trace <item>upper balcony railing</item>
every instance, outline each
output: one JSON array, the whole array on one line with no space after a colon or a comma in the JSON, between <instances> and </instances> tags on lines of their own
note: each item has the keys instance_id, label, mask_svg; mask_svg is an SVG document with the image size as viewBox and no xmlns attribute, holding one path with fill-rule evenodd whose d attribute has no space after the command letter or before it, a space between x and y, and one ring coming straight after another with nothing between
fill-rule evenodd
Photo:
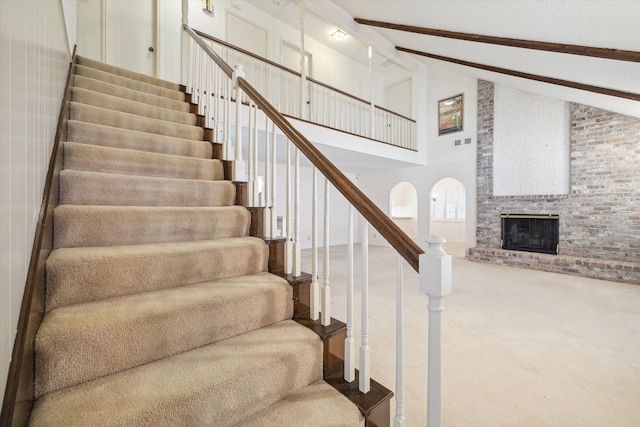
<instances>
[{"instance_id":1,"label":"upper balcony railing","mask_svg":"<svg viewBox=\"0 0 640 427\"><path fill-rule=\"evenodd\" d=\"M393 112L382 107L373 105L373 115L371 111L373 103L306 76L307 111L302 112L301 90L302 74L199 31L195 30L216 53L228 63L244 66L246 79L276 107L280 113L309 122L406 149L417 151L416 134L416 122L412 119Z\"/></svg>"}]
</instances>

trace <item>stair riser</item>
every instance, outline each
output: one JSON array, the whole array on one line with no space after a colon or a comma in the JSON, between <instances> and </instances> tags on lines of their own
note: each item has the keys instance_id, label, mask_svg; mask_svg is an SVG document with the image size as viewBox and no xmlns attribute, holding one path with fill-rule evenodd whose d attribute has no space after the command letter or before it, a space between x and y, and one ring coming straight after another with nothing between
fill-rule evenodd
<instances>
[{"instance_id":1,"label":"stair riser","mask_svg":"<svg viewBox=\"0 0 640 427\"><path fill-rule=\"evenodd\" d=\"M115 75L91 68L86 67L78 64L76 67L77 74L82 76L127 88L155 95L164 97L178 101L184 101L185 99L184 93L178 91L165 88L135 80Z\"/></svg>"},{"instance_id":2,"label":"stair riser","mask_svg":"<svg viewBox=\"0 0 640 427\"><path fill-rule=\"evenodd\" d=\"M179 84L159 79L154 77L117 67L98 61L83 57L78 57L78 62L80 65L90 67L101 71L135 80L136 80L175 91L180 91L180 86Z\"/></svg>"},{"instance_id":3,"label":"stair riser","mask_svg":"<svg viewBox=\"0 0 640 427\"><path fill-rule=\"evenodd\" d=\"M234 204L235 194L235 187L230 181L176 180L161 178L119 175L63 170L60 175L60 196L61 204L91 205L141 206L226 206Z\"/></svg>"},{"instance_id":4,"label":"stair riser","mask_svg":"<svg viewBox=\"0 0 640 427\"><path fill-rule=\"evenodd\" d=\"M143 151L208 159L212 159L212 144L206 141L198 141L181 139L136 131L70 120L68 124L68 140L80 143L85 143L109 147Z\"/></svg>"},{"instance_id":5,"label":"stair riser","mask_svg":"<svg viewBox=\"0 0 640 427\"><path fill-rule=\"evenodd\" d=\"M192 126L196 126L196 115L172 110L167 108L146 104L109 95L81 88L74 87L72 91L73 95L72 100L79 103L140 116Z\"/></svg>"},{"instance_id":6,"label":"stair riser","mask_svg":"<svg viewBox=\"0 0 640 427\"><path fill-rule=\"evenodd\" d=\"M54 212L55 235L54 248L61 248L179 242L195 240L210 240L224 238L246 236L249 228L250 216L248 211L242 207L198 208L146 208L134 207L128 208L114 207L61 205Z\"/></svg>"},{"instance_id":7,"label":"stair riser","mask_svg":"<svg viewBox=\"0 0 640 427\"><path fill-rule=\"evenodd\" d=\"M222 163L217 160L209 160L150 153L96 146L96 145L67 142L64 145L64 163L65 169L72 169L76 170L155 177L204 180L220 180L224 179Z\"/></svg>"},{"instance_id":8,"label":"stair riser","mask_svg":"<svg viewBox=\"0 0 640 427\"><path fill-rule=\"evenodd\" d=\"M59 307L137 293L169 288L225 278L234 277L266 271L268 247L262 240L251 238L235 238L210 241L148 245L120 246L87 249L83 248L59 249L52 252L46 263L47 280L46 311Z\"/></svg>"},{"instance_id":9,"label":"stair riser","mask_svg":"<svg viewBox=\"0 0 640 427\"><path fill-rule=\"evenodd\" d=\"M290 318L292 314L291 288L284 280L278 281L266 273L256 275L199 284L134 296L113 302L100 302L55 310L44 321L36 338L37 372L36 395L40 396L46 393L77 384L222 340ZM236 320L241 313L251 313L240 322Z\"/></svg>"},{"instance_id":10,"label":"stair riser","mask_svg":"<svg viewBox=\"0 0 640 427\"><path fill-rule=\"evenodd\" d=\"M119 112L97 107L72 102L70 105L70 118L73 120L83 121L102 125L168 136L179 138L195 140L202 140L204 135L203 129L199 127L177 124L160 120L138 116L133 114Z\"/></svg>"},{"instance_id":11,"label":"stair riser","mask_svg":"<svg viewBox=\"0 0 640 427\"><path fill-rule=\"evenodd\" d=\"M74 78L74 87L81 88L130 100L151 105L170 109L176 111L187 113L191 113L191 106L188 102L183 102L126 88L82 76L76 75Z\"/></svg>"}]
</instances>

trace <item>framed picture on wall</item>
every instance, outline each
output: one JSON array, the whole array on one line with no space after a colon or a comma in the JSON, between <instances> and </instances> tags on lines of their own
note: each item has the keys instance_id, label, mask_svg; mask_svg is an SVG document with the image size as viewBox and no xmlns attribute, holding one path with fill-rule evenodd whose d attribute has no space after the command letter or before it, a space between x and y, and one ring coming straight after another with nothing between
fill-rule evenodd
<instances>
[{"instance_id":1,"label":"framed picture on wall","mask_svg":"<svg viewBox=\"0 0 640 427\"><path fill-rule=\"evenodd\" d=\"M438 101L438 135L443 135L456 132L463 130L463 93L449 98Z\"/></svg>"}]
</instances>

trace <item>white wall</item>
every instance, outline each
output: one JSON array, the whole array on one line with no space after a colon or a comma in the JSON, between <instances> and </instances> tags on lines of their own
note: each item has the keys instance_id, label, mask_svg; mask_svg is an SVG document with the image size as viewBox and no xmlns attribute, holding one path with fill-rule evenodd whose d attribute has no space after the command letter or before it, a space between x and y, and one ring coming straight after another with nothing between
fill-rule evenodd
<instances>
[{"instance_id":1,"label":"white wall","mask_svg":"<svg viewBox=\"0 0 640 427\"><path fill-rule=\"evenodd\" d=\"M393 185L406 180L416 188L418 195L418 243L425 248L428 236L433 233L429 226L430 207L430 193L433 186L442 179L448 177L456 179L464 186L466 194L466 219L463 240L467 247L474 247L476 243L475 237L476 227L476 172L477 126L476 122L477 112L477 80L437 68L428 67L422 75L426 75L426 83L418 82L418 87L424 87L424 92L419 91L416 97L425 100L419 118L419 126L426 127L419 143L422 147L426 146L426 166L391 169L359 174L358 179L361 190L388 213L388 198ZM437 114L437 101L460 93L464 93L464 122L463 131L438 137ZM372 231L369 236L370 244L387 245L380 235ZM456 147L454 143L458 139L462 141L462 145ZM464 144L465 138L471 138L471 144Z\"/></svg>"},{"instance_id":2,"label":"white wall","mask_svg":"<svg viewBox=\"0 0 640 427\"><path fill-rule=\"evenodd\" d=\"M214 3L215 11L213 16L202 12L200 0L189 0L189 22L191 27L202 31L214 37L226 40L227 13L232 13L266 30L268 34L267 58L275 62L280 62L282 40L296 46L300 46L299 21L292 22L287 25L251 5L250 2L239 0L233 2L227 1L218 1ZM305 41L305 50L313 55L313 77L318 80L359 97L369 100L369 78L368 68L343 55L307 35ZM374 78L374 102L382 106L384 98L384 78L376 72ZM237 4L241 9L234 8L231 4Z\"/></svg>"},{"instance_id":3,"label":"white wall","mask_svg":"<svg viewBox=\"0 0 640 427\"><path fill-rule=\"evenodd\" d=\"M330 184L329 199L329 240L330 246L347 244L348 219L349 205L345 198ZM312 169L307 167L300 167L300 228L299 237L302 250L311 248L311 238L312 230L311 226L312 210ZM286 177L286 168L284 164L278 164L276 181L278 185L277 197L276 201L277 215L286 218L286 193L285 189ZM318 224L317 235L319 247L324 246L323 239L324 179L318 172L317 177L317 206ZM349 179L357 185L357 177L353 174L345 174ZM293 206L290 213L293 217ZM293 185L291 189L293 199Z\"/></svg>"},{"instance_id":4,"label":"white wall","mask_svg":"<svg viewBox=\"0 0 640 427\"><path fill-rule=\"evenodd\" d=\"M464 243L465 241L465 220L437 220L433 219L433 199L431 199L430 222L430 234L444 237L447 242ZM441 190L459 188L464 188L464 186L458 181L452 178L444 178L436 183L432 188L430 195L433 196L437 190Z\"/></svg>"},{"instance_id":5,"label":"white wall","mask_svg":"<svg viewBox=\"0 0 640 427\"><path fill-rule=\"evenodd\" d=\"M570 157L569 136L569 106L567 102L524 92L501 85L495 85L494 104L494 177L494 196L546 195L563 195L569 192Z\"/></svg>"},{"instance_id":6,"label":"white wall","mask_svg":"<svg viewBox=\"0 0 640 427\"><path fill-rule=\"evenodd\" d=\"M67 37L61 2L46 0L21 1L3 0L0 4L0 390L4 390L34 236L47 171L70 59L69 40L73 40L73 34Z\"/></svg>"}]
</instances>

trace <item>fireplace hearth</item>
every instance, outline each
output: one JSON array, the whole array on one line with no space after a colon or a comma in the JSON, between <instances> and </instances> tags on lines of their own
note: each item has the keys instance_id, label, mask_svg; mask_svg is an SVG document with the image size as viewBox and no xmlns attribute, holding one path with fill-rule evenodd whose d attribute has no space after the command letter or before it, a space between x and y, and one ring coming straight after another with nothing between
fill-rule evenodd
<instances>
[{"instance_id":1,"label":"fireplace hearth","mask_svg":"<svg viewBox=\"0 0 640 427\"><path fill-rule=\"evenodd\" d=\"M559 236L559 215L501 214L502 235L501 236L501 249L552 254L558 254Z\"/></svg>"}]
</instances>

